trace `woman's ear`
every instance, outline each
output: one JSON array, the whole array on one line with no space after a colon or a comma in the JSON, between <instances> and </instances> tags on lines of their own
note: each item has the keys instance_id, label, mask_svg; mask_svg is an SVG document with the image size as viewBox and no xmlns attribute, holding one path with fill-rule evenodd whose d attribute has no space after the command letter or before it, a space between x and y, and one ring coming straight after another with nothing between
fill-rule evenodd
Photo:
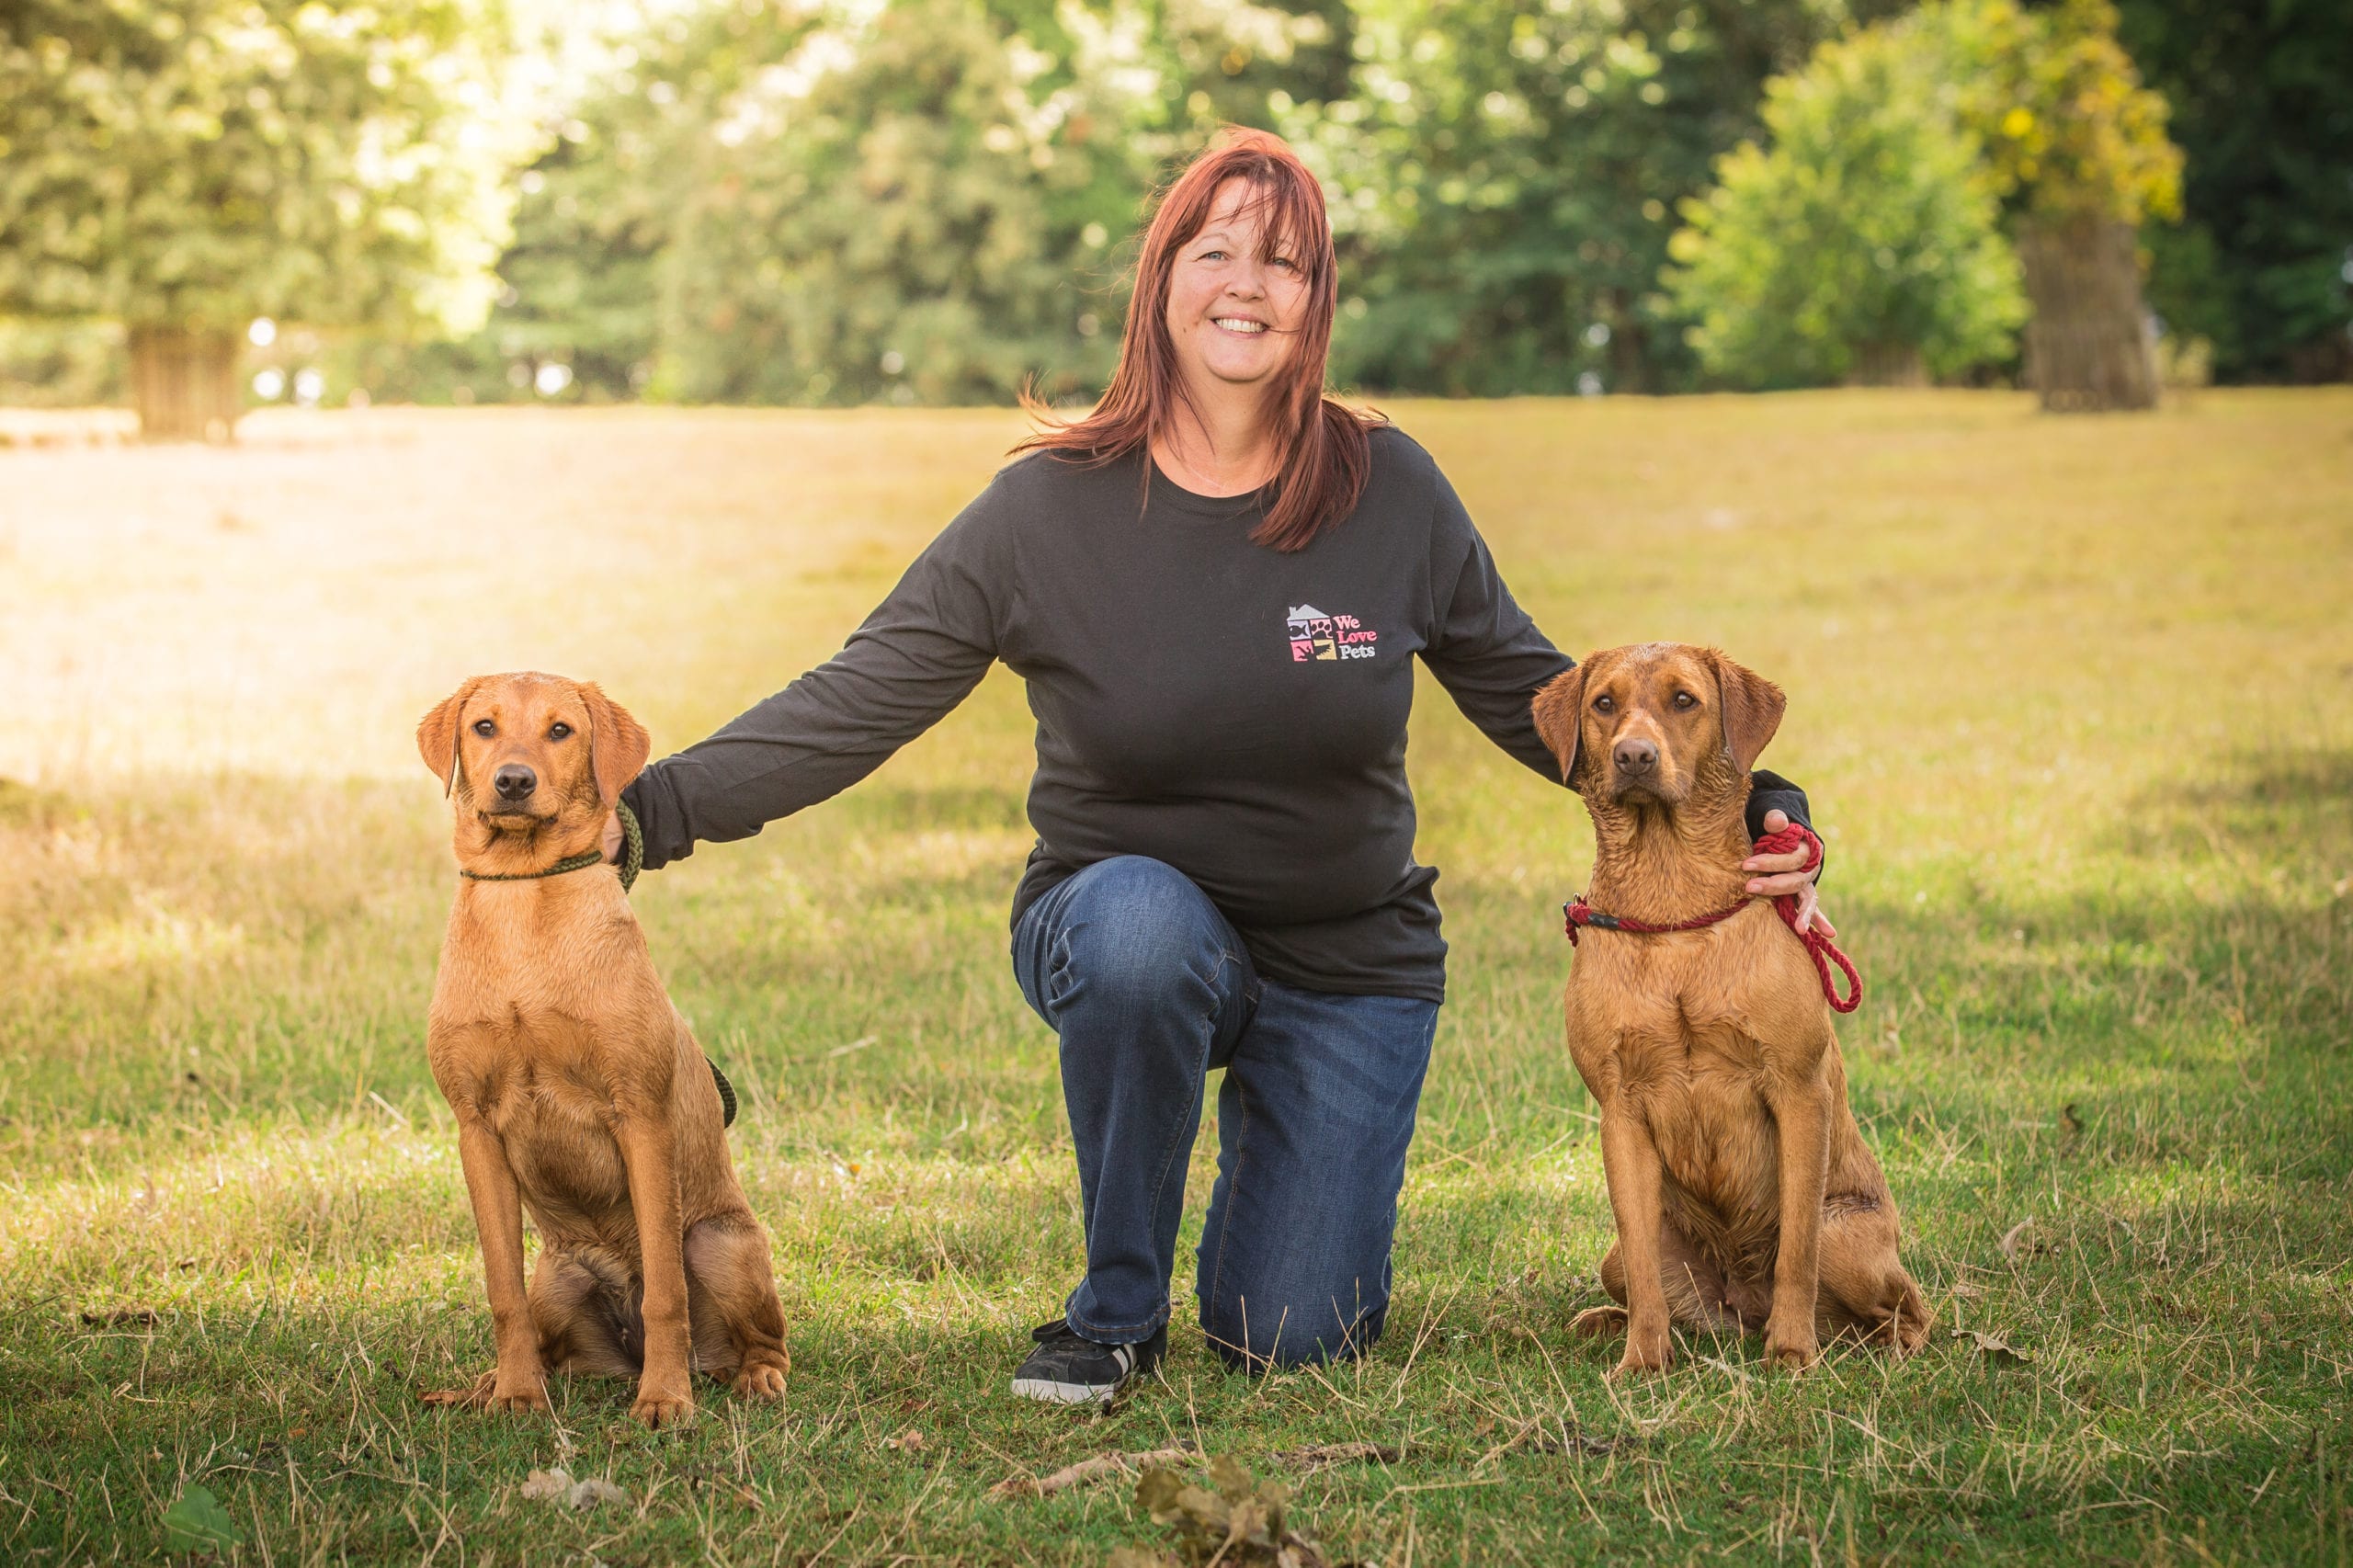
<instances>
[{"instance_id":1,"label":"woman's ear","mask_svg":"<svg viewBox=\"0 0 2353 1568\"><path fill-rule=\"evenodd\" d=\"M1724 747L1737 775L1745 777L1778 730L1786 707L1786 697L1778 686L1735 662L1716 649L1708 651L1716 671Z\"/></svg>"},{"instance_id":2,"label":"woman's ear","mask_svg":"<svg viewBox=\"0 0 2353 1568\"><path fill-rule=\"evenodd\" d=\"M1563 782L1573 784L1580 756L1585 681L1588 664L1575 665L1540 687L1532 700L1531 713L1535 729L1560 762Z\"/></svg>"},{"instance_id":3,"label":"woman's ear","mask_svg":"<svg viewBox=\"0 0 2353 1568\"><path fill-rule=\"evenodd\" d=\"M580 694L590 718L591 767L602 805L612 806L624 788L642 770L650 754L650 734L628 711L610 700L594 682L579 683Z\"/></svg>"},{"instance_id":4,"label":"woman's ear","mask_svg":"<svg viewBox=\"0 0 2353 1568\"><path fill-rule=\"evenodd\" d=\"M445 799L451 792L459 769L460 722L464 706L483 683L483 677L472 677L423 717L416 733L417 746L426 764L444 783Z\"/></svg>"}]
</instances>

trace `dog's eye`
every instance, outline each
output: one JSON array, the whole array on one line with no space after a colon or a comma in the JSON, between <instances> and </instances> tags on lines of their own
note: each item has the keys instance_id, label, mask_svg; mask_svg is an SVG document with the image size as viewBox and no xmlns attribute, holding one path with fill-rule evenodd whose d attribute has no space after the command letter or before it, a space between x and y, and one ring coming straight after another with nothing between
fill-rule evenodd
<instances>
[{"instance_id":1,"label":"dog's eye","mask_svg":"<svg viewBox=\"0 0 2353 1568\"><path fill-rule=\"evenodd\" d=\"M1616 706L1613 699L1606 694L1595 699L1594 708L1597 712L1607 714L1614 711Z\"/></svg>"},{"instance_id":2,"label":"dog's eye","mask_svg":"<svg viewBox=\"0 0 2353 1568\"><path fill-rule=\"evenodd\" d=\"M496 733L495 724L491 721L486 719L476 722L472 728L478 735L487 738L494 736Z\"/></svg>"},{"instance_id":3,"label":"dog's eye","mask_svg":"<svg viewBox=\"0 0 2353 1568\"><path fill-rule=\"evenodd\" d=\"M573 733L572 727L563 722L557 722L549 730L549 738L552 740L562 740Z\"/></svg>"},{"instance_id":4,"label":"dog's eye","mask_svg":"<svg viewBox=\"0 0 2353 1568\"><path fill-rule=\"evenodd\" d=\"M1688 710L1697 705L1697 699L1688 692L1677 692L1673 699L1674 706L1678 710Z\"/></svg>"}]
</instances>

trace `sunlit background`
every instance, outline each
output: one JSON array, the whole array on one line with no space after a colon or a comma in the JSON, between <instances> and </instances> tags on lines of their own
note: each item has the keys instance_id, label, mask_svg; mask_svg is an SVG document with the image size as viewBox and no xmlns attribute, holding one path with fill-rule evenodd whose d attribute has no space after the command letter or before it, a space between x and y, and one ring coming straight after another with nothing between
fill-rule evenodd
<instances>
[{"instance_id":1,"label":"sunlit background","mask_svg":"<svg viewBox=\"0 0 2353 1568\"><path fill-rule=\"evenodd\" d=\"M1343 256L1335 381L1370 394L1591 394L1869 383L2031 384L2053 408L2146 406L2167 385L2345 379L2353 258L2353 31L2331 0L753 0L545 1L32 0L0 21L0 403L138 406L150 434L225 437L245 407L509 402L1006 404L1026 382L1066 402L1101 388L1124 309L1122 269L1147 194L1223 123L1266 126L1291 138L1326 182Z\"/></svg>"}]
</instances>

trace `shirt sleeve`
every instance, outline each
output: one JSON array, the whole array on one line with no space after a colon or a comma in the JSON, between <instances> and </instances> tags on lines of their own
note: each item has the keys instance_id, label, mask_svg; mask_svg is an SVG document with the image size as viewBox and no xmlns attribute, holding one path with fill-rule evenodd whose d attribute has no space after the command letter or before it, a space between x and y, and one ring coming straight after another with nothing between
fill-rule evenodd
<instances>
[{"instance_id":1,"label":"shirt sleeve","mask_svg":"<svg viewBox=\"0 0 2353 1568\"><path fill-rule=\"evenodd\" d=\"M1445 476L1431 464L1435 490L1432 548L1433 626L1422 657L1463 714L1503 750L1559 785L1559 763L1535 730L1530 706L1537 689L1574 665L1555 648L1515 601L1463 506Z\"/></svg>"},{"instance_id":2,"label":"shirt sleeve","mask_svg":"<svg viewBox=\"0 0 2353 1568\"><path fill-rule=\"evenodd\" d=\"M1818 833L1812 824L1807 796L1800 786L1769 770L1756 769L1751 774L1751 790L1745 808L1745 824L1752 841L1764 836L1764 819L1767 812L1777 808L1784 812L1790 821ZM1826 872L1827 852L1825 844L1816 882Z\"/></svg>"},{"instance_id":3,"label":"shirt sleeve","mask_svg":"<svg viewBox=\"0 0 2353 1568\"><path fill-rule=\"evenodd\" d=\"M1001 478L935 540L835 655L691 747L653 764L621 794L642 824L647 869L686 858L699 841L730 841L756 835L767 824L826 799L864 778L955 708L984 676L1001 644L1001 608L1011 601L1010 535L1003 524Z\"/></svg>"}]
</instances>

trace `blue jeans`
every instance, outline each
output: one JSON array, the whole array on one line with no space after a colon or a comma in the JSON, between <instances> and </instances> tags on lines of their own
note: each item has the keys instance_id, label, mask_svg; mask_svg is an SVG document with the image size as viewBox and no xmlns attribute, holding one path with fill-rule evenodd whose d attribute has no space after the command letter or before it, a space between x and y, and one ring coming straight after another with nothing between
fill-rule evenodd
<instances>
[{"instance_id":1,"label":"blue jeans","mask_svg":"<svg viewBox=\"0 0 2353 1568\"><path fill-rule=\"evenodd\" d=\"M1392 996L1324 994L1260 979L1234 929L1196 884L1162 861L1127 856L1092 864L1025 910L1013 936L1014 970L1026 999L1059 1035L1062 1075L1081 1181L1088 1270L1065 1304L1072 1327L1101 1344L1141 1343L1165 1324L1188 1157L1197 1133L1207 1072L1221 1067L1219 1170L1196 1262L1202 1328L1230 1365L1261 1367L1355 1356L1379 1336L1388 1303L1396 1203L1435 1028L1437 1003Z\"/></svg>"}]
</instances>

